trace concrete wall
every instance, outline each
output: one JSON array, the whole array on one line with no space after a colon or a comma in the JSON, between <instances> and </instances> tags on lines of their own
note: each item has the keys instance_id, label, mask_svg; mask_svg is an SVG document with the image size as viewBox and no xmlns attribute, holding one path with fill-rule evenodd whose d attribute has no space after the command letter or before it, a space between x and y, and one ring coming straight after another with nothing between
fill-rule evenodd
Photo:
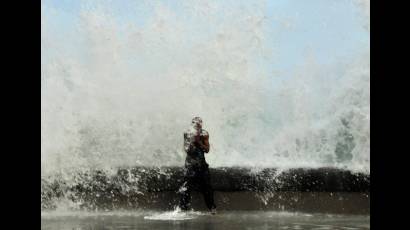
<instances>
[{"instance_id":1,"label":"concrete wall","mask_svg":"<svg viewBox=\"0 0 410 230\"><path fill-rule=\"evenodd\" d=\"M216 193L216 201L223 204L228 209L268 208L297 207L301 208L305 204L314 203L305 207L318 208L320 203L310 202L318 193L326 207L339 207L339 210L350 210L355 204L359 205L358 210L368 210L369 204L370 175L331 168L305 169L292 169L280 172L276 169L270 168L255 172L248 168L210 168L211 181ZM160 168L149 168L138 167L118 169L115 173L109 173L99 170L92 170L77 172L68 178L58 174L42 179L41 199L42 209L55 209L61 199L65 199L77 203L81 208L94 209L141 208L172 208L177 202L178 196L177 191L182 182L184 169L176 167ZM197 208L201 208L202 202L195 201L196 197L192 202L197 203ZM353 196L345 194L357 194L351 199L345 199ZM239 207L236 202L240 202Z\"/></svg>"}]
</instances>

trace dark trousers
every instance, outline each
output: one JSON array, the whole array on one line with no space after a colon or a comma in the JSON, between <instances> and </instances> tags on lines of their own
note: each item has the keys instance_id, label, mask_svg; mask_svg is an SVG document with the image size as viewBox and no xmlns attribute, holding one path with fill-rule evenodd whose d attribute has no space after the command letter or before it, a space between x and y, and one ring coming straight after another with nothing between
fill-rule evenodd
<instances>
[{"instance_id":1,"label":"dark trousers","mask_svg":"<svg viewBox=\"0 0 410 230\"><path fill-rule=\"evenodd\" d=\"M210 175L209 170L207 165L200 167L193 167L189 166L185 168L185 172L184 179L183 183L179 190L180 194L180 201L179 205L182 210L186 210L190 209L191 203L191 193L192 189L198 188L201 193L202 193L204 197L205 203L208 209L216 208L214 201L213 192L210 179Z\"/></svg>"}]
</instances>

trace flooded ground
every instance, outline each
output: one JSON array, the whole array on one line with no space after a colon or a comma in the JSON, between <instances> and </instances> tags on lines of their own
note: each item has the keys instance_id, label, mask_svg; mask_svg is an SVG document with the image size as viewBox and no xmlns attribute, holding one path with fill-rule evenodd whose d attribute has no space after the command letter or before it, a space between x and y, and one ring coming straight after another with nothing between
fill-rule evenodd
<instances>
[{"instance_id":1,"label":"flooded ground","mask_svg":"<svg viewBox=\"0 0 410 230\"><path fill-rule=\"evenodd\" d=\"M194 192L192 202L193 207L195 211L183 212L173 208L177 201L174 193L167 193L161 192L152 197L147 195L143 197L150 201L149 205L139 201L140 207L126 210L122 209L99 211L104 209L99 208L95 211L67 211L72 209L64 203L60 204L56 210L42 210L42 230L80 230L145 229L166 230L170 229L221 230L235 230L242 229L251 230L284 229L347 229L370 229L369 194L363 193L291 192L278 192L258 197L257 193L243 192L216 192L215 196L218 207L218 213L214 216L206 211L202 196Z\"/></svg>"},{"instance_id":2,"label":"flooded ground","mask_svg":"<svg viewBox=\"0 0 410 230\"><path fill-rule=\"evenodd\" d=\"M335 214L311 213L267 211L219 211L215 216L203 211L198 211L182 212L177 210L171 211L144 211L135 211L93 212L64 212L58 211L42 212L42 230L52 230L56 229L65 230L74 230L115 229L162 229L160 230L175 229L220 230L239 229L253 230L282 229L307 229L311 230L315 229L319 230L332 229L370 229L370 215L357 215Z\"/></svg>"}]
</instances>

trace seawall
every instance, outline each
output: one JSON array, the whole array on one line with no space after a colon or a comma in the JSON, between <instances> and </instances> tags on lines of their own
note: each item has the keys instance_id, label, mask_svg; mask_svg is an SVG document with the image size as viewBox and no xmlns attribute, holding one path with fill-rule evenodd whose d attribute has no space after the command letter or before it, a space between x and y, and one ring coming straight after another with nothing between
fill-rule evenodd
<instances>
[{"instance_id":1,"label":"seawall","mask_svg":"<svg viewBox=\"0 0 410 230\"><path fill-rule=\"evenodd\" d=\"M303 169L299 168L282 171L272 168L268 168L256 171L250 168L223 168L210 168L212 186L215 191L215 199L221 208L235 210L265 209L321 211L330 212L366 213L369 211L370 175L362 173L356 173L346 170L331 168ZM178 202L178 190L182 182L184 169L180 167L165 167L157 168L136 167L132 168L122 168L109 172L101 170L87 170L66 175L57 174L50 177L43 177L41 185L41 200L42 210L49 209L54 209L63 201L69 201L77 205L81 209L96 209L100 210L144 208L161 209L172 209ZM193 192L193 208L204 209L201 195Z\"/></svg>"}]
</instances>

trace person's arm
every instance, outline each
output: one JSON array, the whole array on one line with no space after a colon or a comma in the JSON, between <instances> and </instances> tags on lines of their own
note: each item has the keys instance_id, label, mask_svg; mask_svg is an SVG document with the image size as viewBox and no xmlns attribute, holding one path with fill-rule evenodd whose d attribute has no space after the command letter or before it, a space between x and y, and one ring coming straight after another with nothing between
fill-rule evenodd
<instances>
[{"instance_id":1,"label":"person's arm","mask_svg":"<svg viewBox=\"0 0 410 230\"><path fill-rule=\"evenodd\" d=\"M193 148L194 147L193 144L188 136L188 134L186 133L184 133L184 149L186 153L190 152Z\"/></svg>"},{"instance_id":2,"label":"person's arm","mask_svg":"<svg viewBox=\"0 0 410 230\"><path fill-rule=\"evenodd\" d=\"M208 134L204 136L203 137L203 142L202 146L201 146L205 153L209 153L210 147L209 140L209 136Z\"/></svg>"},{"instance_id":3,"label":"person's arm","mask_svg":"<svg viewBox=\"0 0 410 230\"><path fill-rule=\"evenodd\" d=\"M209 140L209 135L205 135L207 136L204 136L204 147L206 148L203 148L206 153L209 153L209 147L210 149Z\"/></svg>"}]
</instances>

